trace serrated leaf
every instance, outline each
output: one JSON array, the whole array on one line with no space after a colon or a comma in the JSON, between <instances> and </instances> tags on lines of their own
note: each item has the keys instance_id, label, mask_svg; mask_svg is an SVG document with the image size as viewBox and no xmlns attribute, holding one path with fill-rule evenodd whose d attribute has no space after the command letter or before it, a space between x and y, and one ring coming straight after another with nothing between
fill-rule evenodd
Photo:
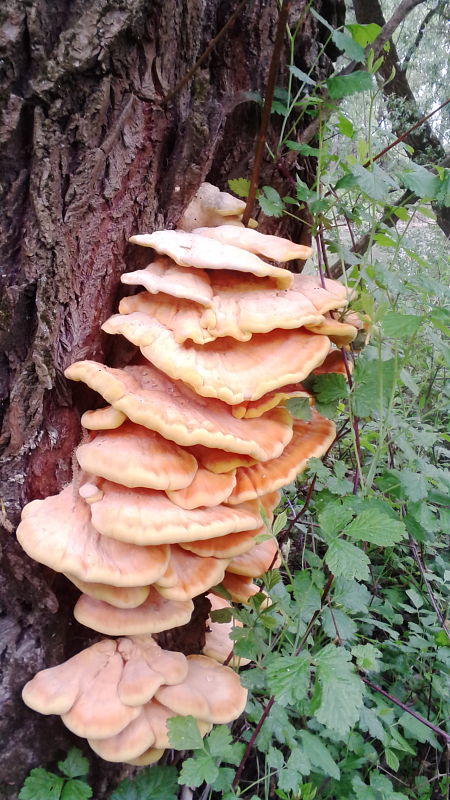
<instances>
[{"instance_id":1,"label":"serrated leaf","mask_svg":"<svg viewBox=\"0 0 450 800\"><path fill-rule=\"evenodd\" d=\"M319 768L328 776L337 780L340 780L340 772L339 768L331 756L327 748L320 737L309 732L304 730L299 733L304 749L305 753L312 765Z\"/></svg>"},{"instance_id":2,"label":"serrated leaf","mask_svg":"<svg viewBox=\"0 0 450 800\"><path fill-rule=\"evenodd\" d=\"M392 311L386 314L383 320L383 331L385 335L391 338L401 338L405 336L410 336L416 333L422 322L422 317L409 314L404 314Z\"/></svg>"},{"instance_id":3,"label":"serrated leaf","mask_svg":"<svg viewBox=\"0 0 450 800\"><path fill-rule=\"evenodd\" d=\"M235 770L231 768L225 767L219 767L217 776L214 781L211 782L211 788L216 792L224 792L229 789L232 784L233 779L235 774Z\"/></svg>"},{"instance_id":4,"label":"serrated leaf","mask_svg":"<svg viewBox=\"0 0 450 800\"><path fill-rule=\"evenodd\" d=\"M58 768L67 778L74 778L87 775L89 768L89 763L88 759L84 757L80 750L73 746L68 752L66 758L63 760L58 762Z\"/></svg>"},{"instance_id":5,"label":"serrated leaf","mask_svg":"<svg viewBox=\"0 0 450 800\"><path fill-rule=\"evenodd\" d=\"M361 92L371 90L373 85L372 76L367 71L355 71L348 75L337 75L330 78L325 82L331 99L338 99Z\"/></svg>"},{"instance_id":6,"label":"serrated leaf","mask_svg":"<svg viewBox=\"0 0 450 800\"><path fill-rule=\"evenodd\" d=\"M134 780L126 779L120 782L118 786L111 796L109 800L176 800L178 788L177 785L177 770L172 766L155 765L144 769L140 771Z\"/></svg>"},{"instance_id":7,"label":"serrated leaf","mask_svg":"<svg viewBox=\"0 0 450 800\"><path fill-rule=\"evenodd\" d=\"M364 510L345 528L344 533L348 536L358 540L366 541L379 546L392 546L402 540L406 535L405 525L402 521L393 519L389 516L376 509Z\"/></svg>"},{"instance_id":8,"label":"serrated leaf","mask_svg":"<svg viewBox=\"0 0 450 800\"><path fill-rule=\"evenodd\" d=\"M406 735L410 735L418 741L422 743L428 742L433 747L437 750L439 750L439 743L433 731L410 714L404 712L398 721L403 728Z\"/></svg>"},{"instance_id":9,"label":"serrated leaf","mask_svg":"<svg viewBox=\"0 0 450 800\"><path fill-rule=\"evenodd\" d=\"M350 579L355 578L359 580L368 580L370 576L369 567L370 560L363 551L354 545L342 539L335 539L329 546L325 556L324 560L331 572L336 576L340 576Z\"/></svg>"},{"instance_id":10,"label":"serrated leaf","mask_svg":"<svg viewBox=\"0 0 450 800\"><path fill-rule=\"evenodd\" d=\"M93 796L93 792L90 786L84 781L74 778L68 780L64 785L61 796L61 800L88 800Z\"/></svg>"},{"instance_id":11,"label":"serrated leaf","mask_svg":"<svg viewBox=\"0 0 450 800\"><path fill-rule=\"evenodd\" d=\"M356 674L353 665L350 661L350 653L342 647L336 647L330 643L315 656L316 666L316 688L320 693L320 702L315 713L315 718L329 730L339 736L345 736L358 719L363 703L363 684L361 680Z\"/></svg>"},{"instance_id":12,"label":"serrated leaf","mask_svg":"<svg viewBox=\"0 0 450 800\"><path fill-rule=\"evenodd\" d=\"M376 647L369 643L364 645L357 645L351 648L351 653L355 658L358 665L361 669L367 672L374 671L378 672L380 669L379 659L381 658L381 652Z\"/></svg>"},{"instance_id":13,"label":"serrated leaf","mask_svg":"<svg viewBox=\"0 0 450 800\"><path fill-rule=\"evenodd\" d=\"M399 768L400 764L399 760L397 756L393 750L389 748L385 748L384 753L387 765L395 772L397 772Z\"/></svg>"},{"instance_id":14,"label":"serrated leaf","mask_svg":"<svg viewBox=\"0 0 450 800\"><path fill-rule=\"evenodd\" d=\"M258 201L264 214L268 216L273 216L278 217L282 215L284 210L284 205L281 197L277 191L271 186L264 186L258 195Z\"/></svg>"},{"instance_id":15,"label":"serrated leaf","mask_svg":"<svg viewBox=\"0 0 450 800\"><path fill-rule=\"evenodd\" d=\"M60 800L64 779L42 768L35 768L30 771L30 775L26 778L18 796L18 800Z\"/></svg>"},{"instance_id":16,"label":"serrated leaf","mask_svg":"<svg viewBox=\"0 0 450 800\"><path fill-rule=\"evenodd\" d=\"M304 748L295 747L291 752L284 768L278 774L277 780L279 788L286 792L297 792L303 776L309 775L311 771L311 763L306 753Z\"/></svg>"},{"instance_id":17,"label":"serrated leaf","mask_svg":"<svg viewBox=\"0 0 450 800\"><path fill-rule=\"evenodd\" d=\"M367 732L373 737L383 742L385 740L386 732L378 716L373 709L363 707L360 712L359 725L362 731Z\"/></svg>"},{"instance_id":18,"label":"serrated leaf","mask_svg":"<svg viewBox=\"0 0 450 800\"><path fill-rule=\"evenodd\" d=\"M198 728L197 722L193 716L175 716L167 720L167 724L170 746L178 750L190 750L203 748L203 741Z\"/></svg>"},{"instance_id":19,"label":"serrated leaf","mask_svg":"<svg viewBox=\"0 0 450 800\"><path fill-rule=\"evenodd\" d=\"M250 186L250 182L248 179L240 178L234 179L228 179L228 186L234 193L240 197L247 198Z\"/></svg>"},{"instance_id":20,"label":"serrated leaf","mask_svg":"<svg viewBox=\"0 0 450 800\"><path fill-rule=\"evenodd\" d=\"M316 82L307 74L294 65L290 65L288 68L290 73L303 83L314 86Z\"/></svg>"},{"instance_id":21,"label":"serrated leaf","mask_svg":"<svg viewBox=\"0 0 450 800\"><path fill-rule=\"evenodd\" d=\"M325 507L318 515L318 522L323 532L327 538L334 537L334 535L342 532L342 531L351 520L353 515L352 509L339 502L329 502Z\"/></svg>"},{"instance_id":22,"label":"serrated leaf","mask_svg":"<svg viewBox=\"0 0 450 800\"><path fill-rule=\"evenodd\" d=\"M302 653L297 656L275 656L268 665L267 670L267 680L270 693L275 695L277 703L283 706L294 705L299 701L306 697L308 691L310 679L310 658L308 653Z\"/></svg>"},{"instance_id":23,"label":"serrated leaf","mask_svg":"<svg viewBox=\"0 0 450 800\"><path fill-rule=\"evenodd\" d=\"M375 165L373 165L368 169L361 164L357 163L350 166L351 172L356 179L356 185L370 198L380 202L384 202L388 196L389 190L392 185L390 178L386 173Z\"/></svg>"},{"instance_id":24,"label":"serrated leaf","mask_svg":"<svg viewBox=\"0 0 450 800\"><path fill-rule=\"evenodd\" d=\"M311 419L311 409L309 403L309 399L304 397L292 397L287 399L285 405L288 410L294 418L302 420L307 421Z\"/></svg>"},{"instance_id":25,"label":"serrated leaf","mask_svg":"<svg viewBox=\"0 0 450 800\"><path fill-rule=\"evenodd\" d=\"M183 763L178 779L178 783L192 788L196 788L200 786L205 782L210 783L214 782L219 776L219 771L218 767L210 754L204 751L200 751L193 757L186 759Z\"/></svg>"},{"instance_id":26,"label":"serrated leaf","mask_svg":"<svg viewBox=\"0 0 450 800\"><path fill-rule=\"evenodd\" d=\"M343 375L332 373L309 377L302 382L306 390L313 394L316 402L316 407L321 415L333 417L337 409L338 403L348 395L348 391L347 384Z\"/></svg>"},{"instance_id":27,"label":"serrated leaf","mask_svg":"<svg viewBox=\"0 0 450 800\"><path fill-rule=\"evenodd\" d=\"M232 764L238 764L242 756L244 745L239 742L233 743L230 731L226 725L215 726L205 740L205 747L210 753L212 757L217 758Z\"/></svg>"},{"instance_id":28,"label":"serrated leaf","mask_svg":"<svg viewBox=\"0 0 450 800\"><path fill-rule=\"evenodd\" d=\"M339 50L343 51L349 58L357 62L363 62L365 58L364 50L362 46L357 42L347 33L343 31L334 31L332 37L333 41Z\"/></svg>"},{"instance_id":29,"label":"serrated leaf","mask_svg":"<svg viewBox=\"0 0 450 800\"><path fill-rule=\"evenodd\" d=\"M354 613L359 612L366 613L372 596L366 586L357 582L357 581L340 577L335 577L333 595L334 603L341 605Z\"/></svg>"},{"instance_id":30,"label":"serrated leaf","mask_svg":"<svg viewBox=\"0 0 450 800\"><path fill-rule=\"evenodd\" d=\"M399 176L404 186L412 191L421 198L434 199L440 187L440 182L439 177L429 171L423 166L410 161L408 167L401 172Z\"/></svg>"},{"instance_id":31,"label":"serrated leaf","mask_svg":"<svg viewBox=\"0 0 450 800\"><path fill-rule=\"evenodd\" d=\"M320 593L318 589L312 581L307 571L301 571L296 573L292 584L296 601L296 613L303 621L308 621L313 613L321 607Z\"/></svg>"},{"instance_id":32,"label":"serrated leaf","mask_svg":"<svg viewBox=\"0 0 450 800\"><path fill-rule=\"evenodd\" d=\"M346 642L351 641L355 636L357 632L357 624L343 611L336 608L326 607L322 613L322 623L324 631L330 639L335 639L337 636L341 641Z\"/></svg>"},{"instance_id":33,"label":"serrated leaf","mask_svg":"<svg viewBox=\"0 0 450 800\"><path fill-rule=\"evenodd\" d=\"M428 483L424 477L419 473L414 472L410 470L399 470L397 473L399 482L407 498L412 501L415 502L425 499L428 495Z\"/></svg>"},{"instance_id":34,"label":"serrated leaf","mask_svg":"<svg viewBox=\"0 0 450 800\"><path fill-rule=\"evenodd\" d=\"M360 357L356 364L353 377L354 386L351 397L354 414L359 417L372 417L375 408L379 414L380 410L379 406L381 398L384 407L389 401L394 384L396 368L394 359L389 359L385 361L378 360L365 360Z\"/></svg>"}]
</instances>

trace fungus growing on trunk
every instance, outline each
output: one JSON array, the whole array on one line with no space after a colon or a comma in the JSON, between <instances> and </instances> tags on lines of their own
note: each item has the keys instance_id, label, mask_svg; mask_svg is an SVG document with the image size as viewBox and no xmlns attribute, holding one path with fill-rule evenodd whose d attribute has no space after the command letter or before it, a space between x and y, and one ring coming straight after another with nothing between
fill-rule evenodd
<instances>
[{"instance_id":1,"label":"fungus growing on trunk","mask_svg":"<svg viewBox=\"0 0 450 800\"><path fill-rule=\"evenodd\" d=\"M205 183L182 218L180 230L138 235L130 240L161 253L144 269L122 275L123 284L144 286L145 291L121 301L119 312L102 326L107 333L122 334L138 348L130 364L118 370L93 361L77 361L66 370L66 377L95 389L108 405L82 414L82 425L90 432L77 449L76 456L83 473L57 495L28 503L18 529L18 540L30 556L67 576L83 592L73 611L79 623L103 634L125 638L103 639L61 665L40 672L24 687L23 700L38 712L59 714L70 730L87 738L95 752L108 760L142 765L155 762L170 744L166 722L175 715L193 715L203 737L215 723L230 723L243 712L247 694L234 670L217 663L231 654L230 626L211 622L210 609L224 608L224 601L212 594L220 583L235 602L246 602L261 590L253 579L281 563L276 539L263 537L279 499L278 489L295 479L310 458L324 455L334 438L335 425L314 411L313 400L298 381L323 371L342 371L342 362L330 348L330 338L344 336L349 341L358 326L344 314L351 293L337 282L294 274L262 259L284 260L308 257L309 248L243 228L240 220L245 204ZM309 421L294 420L284 404L287 398L301 396L312 405ZM342 316L337 321L328 313L336 311Z\"/></svg>"}]
</instances>

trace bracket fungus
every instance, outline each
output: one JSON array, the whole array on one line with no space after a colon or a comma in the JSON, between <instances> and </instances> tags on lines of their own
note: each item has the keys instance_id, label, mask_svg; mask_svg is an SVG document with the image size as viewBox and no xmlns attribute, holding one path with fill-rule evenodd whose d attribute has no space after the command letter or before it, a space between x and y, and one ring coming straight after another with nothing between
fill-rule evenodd
<instances>
[{"instance_id":1,"label":"bracket fungus","mask_svg":"<svg viewBox=\"0 0 450 800\"><path fill-rule=\"evenodd\" d=\"M45 714L60 714L70 731L87 738L95 752L108 760L140 765L154 763L170 744L166 723L171 717L193 715L203 737L213 724L233 722L245 708L246 692L234 670L219 663L231 656L230 624L213 623L207 614L228 604L214 595L220 583L234 602L246 602L261 589L253 580L281 562L276 538L267 538L267 528L279 499L278 489L294 480L310 458L323 456L335 438L335 425L316 412L313 400L299 382L314 373L345 370L341 354L331 343L348 344L357 333L358 319L346 314L351 292L338 282L295 274L264 259L280 263L309 256L310 249L242 226L243 202L204 183L180 221L180 229L133 236L131 242L153 249L148 266L122 276L123 284L145 288L139 294L122 299L118 312L103 324L105 332L125 336L136 348L129 365L115 369L94 361L78 361L66 369L66 377L95 389L107 405L84 413L80 422L88 432L75 452L81 472L57 495L27 504L16 535L29 556L65 575L83 592L73 611L78 622L104 635L125 637L101 640L59 666L41 671L24 687L23 699L31 708ZM287 398L301 396L312 406L309 421L294 420L285 405ZM201 628L194 651L183 631L194 624ZM173 636L186 652L165 650L157 642L171 644Z\"/></svg>"}]
</instances>

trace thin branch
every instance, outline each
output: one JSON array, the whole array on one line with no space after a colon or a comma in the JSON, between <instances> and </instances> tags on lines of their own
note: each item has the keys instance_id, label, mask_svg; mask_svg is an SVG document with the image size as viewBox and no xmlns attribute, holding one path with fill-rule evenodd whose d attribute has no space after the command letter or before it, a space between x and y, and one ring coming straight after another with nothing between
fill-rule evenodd
<instances>
[{"instance_id":1,"label":"thin branch","mask_svg":"<svg viewBox=\"0 0 450 800\"><path fill-rule=\"evenodd\" d=\"M272 103L282 44L284 36L291 0L283 0L279 15L275 41L270 64L267 86L266 90L254 160L246 206L242 218L242 222L247 226L251 216L256 195L261 165L264 152L267 131L271 113Z\"/></svg>"},{"instance_id":2,"label":"thin branch","mask_svg":"<svg viewBox=\"0 0 450 800\"><path fill-rule=\"evenodd\" d=\"M181 90L192 77L211 52L222 37L235 21L249 0L242 0L236 9L215 37L211 40L206 48L191 68L180 80L176 85L161 101L161 105L167 105Z\"/></svg>"},{"instance_id":3,"label":"thin branch","mask_svg":"<svg viewBox=\"0 0 450 800\"><path fill-rule=\"evenodd\" d=\"M379 693L391 702L412 716L417 720L429 728L438 736L444 739L444 740L448 746L450 743L450 735L420 715L416 712L381 688L364 677L360 676L363 682L373 690Z\"/></svg>"},{"instance_id":4,"label":"thin branch","mask_svg":"<svg viewBox=\"0 0 450 800\"><path fill-rule=\"evenodd\" d=\"M438 3L436 6L428 11L419 27L418 32L413 43L411 45L401 65L402 72L405 72L411 60L413 55L419 46L423 38L426 27L436 13L442 12L446 3Z\"/></svg>"},{"instance_id":5,"label":"thin branch","mask_svg":"<svg viewBox=\"0 0 450 800\"><path fill-rule=\"evenodd\" d=\"M430 602L437 616L441 626L450 639L450 625L446 620L437 602L432 589L426 575L424 565L419 554L416 543L410 534L409 539L409 544L415 562L418 567L425 585Z\"/></svg>"},{"instance_id":6,"label":"thin branch","mask_svg":"<svg viewBox=\"0 0 450 800\"><path fill-rule=\"evenodd\" d=\"M374 50L375 56L378 56L386 43L392 36L395 31L404 20L409 13L417 6L426 1L424 0L402 0L392 15L390 19L386 22L378 36L370 47Z\"/></svg>"}]
</instances>

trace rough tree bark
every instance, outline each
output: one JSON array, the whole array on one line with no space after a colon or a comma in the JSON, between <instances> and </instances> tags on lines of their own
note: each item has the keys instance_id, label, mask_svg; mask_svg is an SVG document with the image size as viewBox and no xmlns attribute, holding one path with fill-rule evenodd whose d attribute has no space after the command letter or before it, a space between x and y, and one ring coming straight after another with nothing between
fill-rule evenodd
<instances>
[{"instance_id":1,"label":"rough tree bark","mask_svg":"<svg viewBox=\"0 0 450 800\"><path fill-rule=\"evenodd\" d=\"M38 669L58 663L98 638L72 620L72 607L77 594L69 582L34 563L23 554L10 530L26 501L58 492L71 478L72 452L80 436L79 413L93 404L93 396L67 384L62 372L72 361L87 357L117 363L98 327L115 306L120 272L146 262L149 255L127 245L130 234L174 225L201 181L207 178L224 188L228 177L248 175L258 122L258 106L244 97L244 91L263 91L276 24L276 2L252 0L194 77L166 108L160 101L190 67L239 3L233 0L4 0L0 16L1 81L0 98L0 173L2 177L3 212L0 219L3 254L0 287L1 514L5 527L0 538L0 699L0 799L13 800L30 767L48 764L74 741L58 719L41 717L25 709L20 698L21 687ZM316 59L325 30L308 14L298 38L298 65L304 69L314 64L318 78L330 72L329 55ZM105 798L124 770L91 757L91 776L97 800ZM315 0L314 7L335 26L343 23L344 0ZM294 0L290 11L294 21L304 9L307 0Z\"/></svg>"}]
</instances>

